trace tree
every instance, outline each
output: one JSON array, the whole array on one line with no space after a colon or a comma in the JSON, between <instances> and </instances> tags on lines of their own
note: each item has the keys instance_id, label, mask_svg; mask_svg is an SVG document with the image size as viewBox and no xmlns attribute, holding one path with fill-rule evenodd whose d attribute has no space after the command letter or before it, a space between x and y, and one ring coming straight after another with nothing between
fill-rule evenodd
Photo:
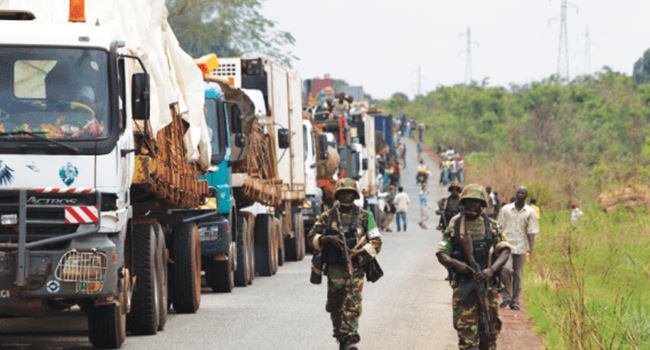
<instances>
[{"instance_id":1,"label":"tree","mask_svg":"<svg viewBox=\"0 0 650 350\"><path fill-rule=\"evenodd\" d=\"M646 83L650 82L650 49L645 51L642 57L638 59L634 65L633 72L633 76L634 80L638 83Z\"/></svg>"},{"instance_id":2,"label":"tree","mask_svg":"<svg viewBox=\"0 0 650 350\"><path fill-rule=\"evenodd\" d=\"M282 63L291 66L291 61L298 58L288 49L295 44L295 39L290 33L276 29L276 22L266 18L261 14L262 0L166 0L169 13L169 21L182 47L193 56L197 57L210 53L217 53L220 57L261 55L272 58Z\"/></svg>"}]
</instances>

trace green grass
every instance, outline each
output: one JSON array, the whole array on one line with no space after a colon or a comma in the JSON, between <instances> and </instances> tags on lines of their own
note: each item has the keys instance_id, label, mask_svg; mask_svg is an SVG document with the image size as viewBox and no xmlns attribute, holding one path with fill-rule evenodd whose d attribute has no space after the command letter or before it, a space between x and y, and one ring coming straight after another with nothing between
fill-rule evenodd
<instances>
[{"instance_id":1,"label":"green grass","mask_svg":"<svg viewBox=\"0 0 650 350\"><path fill-rule=\"evenodd\" d=\"M636 213L623 212L605 213L597 208L587 208L579 224L575 226L570 224L569 211L549 212L542 217L541 224L542 231L538 237L536 254L528 265L524 290L529 310L529 315L535 322L537 331L545 336L547 349L650 349L650 215L643 211Z\"/></svg>"}]
</instances>

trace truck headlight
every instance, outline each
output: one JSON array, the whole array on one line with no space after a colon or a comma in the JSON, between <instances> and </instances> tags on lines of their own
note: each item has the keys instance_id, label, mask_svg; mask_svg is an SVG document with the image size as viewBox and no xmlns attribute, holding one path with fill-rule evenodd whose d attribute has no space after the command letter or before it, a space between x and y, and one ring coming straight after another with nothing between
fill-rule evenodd
<instances>
[{"instance_id":1,"label":"truck headlight","mask_svg":"<svg viewBox=\"0 0 650 350\"><path fill-rule=\"evenodd\" d=\"M6 214L2 215L0 220L2 225L16 225L18 222L18 215L16 214Z\"/></svg>"}]
</instances>

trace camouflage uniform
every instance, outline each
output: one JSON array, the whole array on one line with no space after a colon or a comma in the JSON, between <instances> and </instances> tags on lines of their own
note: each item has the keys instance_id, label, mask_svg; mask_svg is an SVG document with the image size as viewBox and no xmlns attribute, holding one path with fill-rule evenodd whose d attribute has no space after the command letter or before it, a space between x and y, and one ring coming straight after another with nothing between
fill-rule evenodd
<instances>
[{"instance_id":1,"label":"camouflage uniform","mask_svg":"<svg viewBox=\"0 0 650 350\"><path fill-rule=\"evenodd\" d=\"M314 248L316 254L320 254L324 251L318 240L329 231L338 233L341 228L345 233L349 229L355 216L357 221L356 226L356 242L363 240L367 243L356 248L362 248L364 252L352 258L353 266L352 277L349 276L346 264L338 263L328 263L325 272L328 277L328 286L326 310L331 316L333 327L333 336L342 343L351 339L356 343L360 338L358 334L358 322L362 309L362 294L364 282L364 265L379 253L382 243L381 236L371 212L358 208L345 212L335 207L323 213L314 225L308 237ZM340 213L340 228L336 216L337 209ZM349 239L347 239L350 250L355 248Z\"/></svg>"},{"instance_id":2,"label":"camouflage uniform","mask_svg":"<svg viewBox=\"0 0 650 350\"><path fill-rule=\"evenodd\" d=\"M475 296L471 296L461 301L461 292L467 284L472 281L472 277L455 274L450 282L453 290L452 302L454 327L457 331L459 342L459 350L479 349L480 344L479 321L479 305ZM498 223L494 220L483 215L473 220L465 218L465 232L471 237L474 242L486 240L486 220L492 235L492 246L496 255L503 249L509 247ZM498 316L498 283L494 277L488 284L488 297L489 311L492 316L494 333L489 336L487 349L496 349L496 340L501 327L501 322ZM438 252L446 254L453 257L455 236L459 229L455 226L460 225L461 214L453 217L443 235ZM493 273L497 276L498 272Z\"/></svg>"}]
</instances>

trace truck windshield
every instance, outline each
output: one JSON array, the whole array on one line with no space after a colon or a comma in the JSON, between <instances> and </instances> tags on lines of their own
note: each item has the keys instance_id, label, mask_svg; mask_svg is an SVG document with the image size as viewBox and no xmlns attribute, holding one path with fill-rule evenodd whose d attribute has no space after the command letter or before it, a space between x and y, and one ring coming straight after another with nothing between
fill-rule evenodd
<instances>
[{"instance_id":1,"label":"truck windshield","mask_svg":"<svg viewBox=\"0 0 650 350\"><path fill-rule=\"evenodd\" d=\"M34 139L27 136L26 132L39 134L48 139L69 140L93 140L107 137L109 112L107 52L94 49L0 47L0 134L17 138Z\"/></svg>"},{"instance_id":2,"label":"truck windshield","mask_svg":"<svg viewBox=\"0 0 650 350\"><path fill-rule=\"evenodd\" d=\"M211 143L212 153L212 163L216 165L222 161L225 153L227 137L226 134L225 115L224 104L220 103L216 100L211 98L205 99L206 119Z\"/></svg>"}]
</instances>

